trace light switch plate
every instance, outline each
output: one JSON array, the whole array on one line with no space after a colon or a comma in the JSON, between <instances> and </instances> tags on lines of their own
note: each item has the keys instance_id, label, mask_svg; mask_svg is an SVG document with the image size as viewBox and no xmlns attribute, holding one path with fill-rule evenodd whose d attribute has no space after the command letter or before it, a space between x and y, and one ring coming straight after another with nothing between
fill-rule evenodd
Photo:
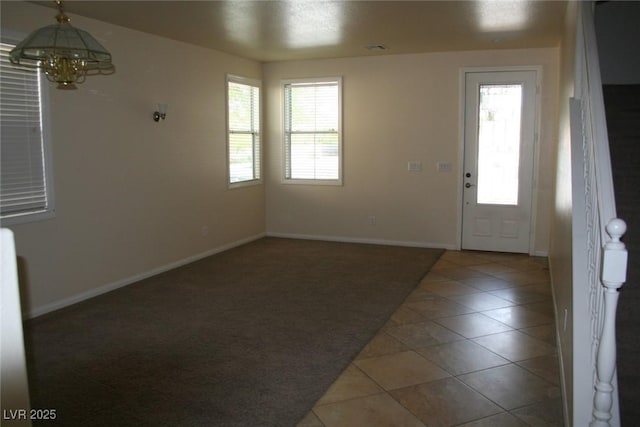
<instances>
[{"instance_id":1,"label":"light switch plate","mask_svg":"<svg viewBox=\"0 0 640 427\"><path fill-rule=\"evenodd\" d=\"M452 170L452 166L450 162L446 162L440 161L438 162L437 163L437 171L440 172L451 172Z\"/></svg>"},{"instance_id":2,"label":"light switch plate","mask_svg":"<svg viewBox=\"0 0 640 427\"><path fill-rule=\"evenodd\" d=\"M409 161L408 164L408 170L412 172L421 172L422 170L422 163L418 161Z\"/></svg>"}]
</instances>

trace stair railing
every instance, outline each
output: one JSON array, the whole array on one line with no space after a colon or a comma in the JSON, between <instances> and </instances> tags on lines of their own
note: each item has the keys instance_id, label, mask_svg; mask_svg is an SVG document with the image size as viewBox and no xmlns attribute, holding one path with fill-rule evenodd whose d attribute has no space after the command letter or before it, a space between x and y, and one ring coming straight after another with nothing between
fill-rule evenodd
<instances>
[{"instance_id":1,"label":"stair railing","mask_svg":"<svg viewBox=\"0 0 640 427\"><path fill-rule=\"evenodd\" d=\"M573 293L589 291L590 343L584 345L574 332L574 411L579 411L583 408L591 408L591 415L574 413L574 421L590 419L590 427L620 426L616 371L616 348L615 325L618 290L626 280L627 252L620 239L626 230L626 222L617 218L607 130L593 13L594 2L578 2L578 25L576 43L576 62L575 97L572 101L572 169L582 165L582 170L573 170L573 207L574 211L573 250L574 268ZM591 377L591 393L582 395L577 392L577 378L582 375ZM589 353L590 358L588 366L577 363L575 359ZM576 264L583 264L585 260L587 268L576 268ZM583 396L592 402L575 401ZM582 371L583 367L588 368L590 372Z\"/></svg>"}]
</instances>

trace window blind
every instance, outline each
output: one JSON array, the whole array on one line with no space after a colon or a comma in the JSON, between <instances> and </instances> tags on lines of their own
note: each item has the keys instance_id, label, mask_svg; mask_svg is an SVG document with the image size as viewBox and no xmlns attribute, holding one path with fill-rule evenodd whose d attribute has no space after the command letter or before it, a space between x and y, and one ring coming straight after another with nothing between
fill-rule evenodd
<instances>
[{"instance_id":1,"label":"window blind","mask_svg":"<svg viewBox=\"0 0 640 427\"><path fill-rule=\"evenodd\" d=\"M45 169L41 109L41 97L38 70L17 67L10 63L8 55L14 45L3 41L0 45L0 165L0 215L4 218L19 215L47 211L48 207L47 186Z\"/></svg>"},{"instance_id":2,"label":"window blind","mask_svg":"<svg viewBox=\"0 0 640 427\"><path fill-rule=\"evenodd\" d=\"M256 180L260 179L260 87L235 80L231 77L228 82L228 148L229 182L233 183Z\"/></svg>"},{"instance_id":3,"label":"window blind","mask_svg":"<svg viewBox=\"0 0 640 427\"><path fill-rule=\"evenodd\" d=\"M332 180L336 181L340 179L340 153L341 149L340 132L340 81L338 79L327 81L305 81L285 83L284 89L285 119L285 179L316 180Z\"/></svg>"}]
</instances>

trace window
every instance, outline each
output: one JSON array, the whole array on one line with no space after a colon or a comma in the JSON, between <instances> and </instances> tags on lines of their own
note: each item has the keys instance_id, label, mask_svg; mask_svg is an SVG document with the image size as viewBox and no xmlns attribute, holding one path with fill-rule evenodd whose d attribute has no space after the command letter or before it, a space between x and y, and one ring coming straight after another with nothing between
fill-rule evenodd
<instances>
[{"instance_id":1,"label":"window","mask_svg":"<svg viewBox=\"0 0 640 427\"><path fill-rule=\"evenodd\" d=\"M242 184L260 182L261 175L260 118L260 82L235 76L227 76L227 91L228 107L227 111L228 121L228 167L229 185L234 186Z\"/></svg>"},{"instance_id":2,"label":"window","mask_svg":"<svg viewBox=\"0 0 640 427\"><path fill-rule=\"evenodd\" d=\"M522 100L523 84L480 84L480 94L478 128L477 204L509 205L518 206L519 168L520 160Z\"/></svg>"},{"instance_id":3,"label":"window","mask_svg":"<svg viewBox=\"0 0 640 427\"><path fill-rule=\"evenodd\" d=\"M342 143L341 130L341 87L342 79L334 78L307 80L291 80L283 82L284 88L284 172L285 182L314 183L340 185L342 181L341 160Z\"/></svg>"},{"instance_id":4,"label":"window","mask_svg":"<svg viewBox=\"0 0 640 427\"><path fill-rule=\"evenodd\" d=\"M4 33L0 45L0 215L3 225L32 221L52 217L54 211L50 154L50 146L46 112L42 108L47 105L47 84L38 70L15 66L10 63L8 55L10 51L19 41L19 37L6 37Z\"/></svg>"}]
</instances>

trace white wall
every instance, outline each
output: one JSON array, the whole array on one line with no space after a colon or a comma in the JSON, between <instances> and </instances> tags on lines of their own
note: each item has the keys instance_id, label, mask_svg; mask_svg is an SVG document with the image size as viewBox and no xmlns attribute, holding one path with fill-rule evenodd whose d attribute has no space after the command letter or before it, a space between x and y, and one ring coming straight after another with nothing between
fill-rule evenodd
<instances>
[{"instance_id":1,"label":"white wall","mask_svg":"<svg viewBox=\"0 0 640 427\"><path fill-rule=\"evenodd\" d=\"M4 228L0 230L0 337L0 378L0 391L2 398L3 420L11 419L11 426L31 426L31 422L25 414L14 415L16 410L30 411L30 405L24 344L22 316L19 292L15 248L13 234L10 230Z\"/></svg>"},{"instance_id":2,"label":"white wall","mask_svg":"<svg viewBox=\"0 0 640 427\"><path fill-rule=\"evenodd\" d=\"M51 87L52 109L51 115L56 207L56 219L13 226L21 269L23 307L27 312L38 314L140 277L145 274L264 233L264 188L257 186L228 190L226 185L225 140L225 72L260 79L261 63L72 15L72 25L90 32L112 53L117 72L113 75L90 77L74 91L61 91ZM2 2L2 29L26 32L54 23L55 10L23 2ZM168 119L157 124L151 118L158 102L169 103ZM208 227L208 234L202 235L202 227Z\"/></svg>"},{"instance_id":3,"label":"white wall","mask_svg":"<svg viewBox=\"0 0 640 427\"><path fill-rule=\"evenodd\" d=\"M499 50L476 52L455 52L273 63L264 65L257 62L72 15L72 24L93 34L112 52L117 71L114 75L90 77L75 91L52 91L53 153L57 212L54 220L13 226L20 260L25 311L36 315L198 256L269 232L275 234L387 242L453 248L459 247L459 210L461 193L460 68L489 66L542 65L542 110L538 164L535 251L540 254L548 252L557 110L558 49ZM344 187L285 185L281 183L281 126L280 79L288 78L342 75L344 79ZM224 77L226 72L256 78L263 76L265 101L265 185L228 190L226 184L225 153ZM23 2L2 2L2 28L27 32L53 22L54 10ZM158 101L170 104L167 120L158 124L150 118ZM407 172L407 161L422 161L422 173ZM437 173L436 161L451 162L452 172ZM369 225L369 216L376 216L376 225ZM203 237L201 227L208 227L209 233Z\"/></svg>"},{"instance_id":4,"label":"white wall","mask_svg":"<svg viewBox=\"0 0 640 427\"><path fill-rule=\"evenodd\" d=\"M562 383L566 400L565 417L567 425L573 425L573 358L573 323L574 315L573 302L572 218L573 210L572 193L571 142L569 115L569 99L574 96L575 82L575 62L577 11L577 2L569 2L565 19L565 28L560 52L559 119L558 141L555 154L554 196L549 257L551 277L557 320Z\"/></svg>"},{"instance_id":5,"label":"white wall","mask_svg":"<svg viewBox=\"0 0 640 427\"><path fill-rule=\"evenodd\" d=\"M528 65L539 65L543 68L541 101L542 107L538 167L535 250L539 254L547 254L552 200L553 155L556 135L558 49L540 49L437 53L271 63L264 65L264 85L266 94L267 162L267 232L274 234L390 242L450 248L459 248L459 224L461 188L460 70L464 67L486 67ZM344 185L339 187L282 184L282 171L282 108L279 80L290 78L317 77L343 75L344 122ZM422 161L423 171L419 173L407 171L407 161ZM452 172L436 172L437 161L451 162ZM369 224L369 216L376 216L376 225Z\"/></svg>"}]
</instances>

